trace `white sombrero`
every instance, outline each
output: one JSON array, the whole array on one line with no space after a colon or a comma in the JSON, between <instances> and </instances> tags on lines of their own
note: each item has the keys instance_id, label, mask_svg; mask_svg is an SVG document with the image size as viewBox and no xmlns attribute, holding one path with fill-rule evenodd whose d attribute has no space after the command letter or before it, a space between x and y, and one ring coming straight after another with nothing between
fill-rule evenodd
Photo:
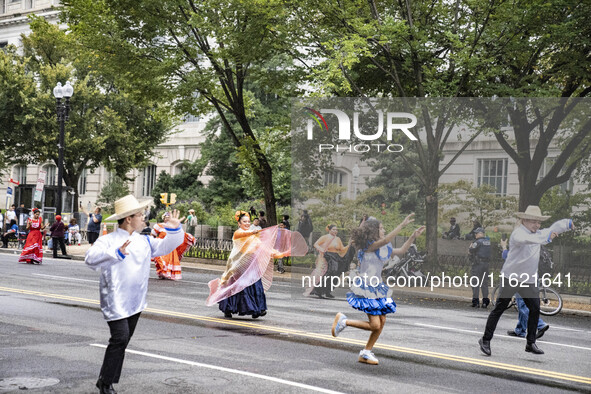
<instances>
[{"instance_id":1,"label":"white sombrero","mask_svg":"<svg viewBox=\"0 0 591 394\"><path fill-rule=\"evenodd\" d=\"M132 195L128 195L124 197L115 201L114 208L115 206L115 214L104 220L118 220L132 215L143 211L146 206L150 205L151 201L152 200L148 200L141 203Z\"/></svg>"},{"instance_id":2,"label":"white sombrero","mask_svg":"<svg viewBox=\"0 0 591 394\"><path fill-rule=\"evenodd\" d=\"M515 216L521 219L526 219L533 220L544 221L550 218L552 216L547 216L543 215L539 207L537 206L530 206L532 205L528 206L525 212L519 212L515 213Z\"/></svg>"}]
</instances>

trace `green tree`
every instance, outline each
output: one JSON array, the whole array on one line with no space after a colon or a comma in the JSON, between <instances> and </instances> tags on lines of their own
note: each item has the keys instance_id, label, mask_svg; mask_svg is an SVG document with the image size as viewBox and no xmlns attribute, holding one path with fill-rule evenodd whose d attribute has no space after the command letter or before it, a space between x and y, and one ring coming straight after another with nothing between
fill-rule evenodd
<instances>
[{"instance_id":1,"label":"green tree","mask_svg":"<svg viewBox=\"0 0 591 394\"><path fill-rule=\"evenodd\" d=\"M176 194L176 202L187 201L200 200L202 196L204 186L202 182L198 179L203 172L204 166L199 160L192 163L186 163L182 171L178 174L173 176L163 170L159 175L152 191L152 196L154 197L155 209L159 210L165 207L160 200L160 193L172 193Z\"/></svg>"},{"instance_id":2,"label":"green tree","mask_svg":"<svg viewBox=\"0 0 591 394\"><path fill-rule=\"evenodd\" d=\"M127 183L124 179L117 176L113 176L105 183L101 190L96 203L107 205L107 210L113 212L113 205L116 200L130 194L130 191Z\"/></svg>"},{"instance_id":3,"label":"green tree","mask_svg":"<svg viewBox=\"0 0 591 394\"><path fill-rule=\"evenodd\" d=\"M94 71L88 55L74 37L39 17L32 17L30 25L32 34L22 37L24 57L8 52L8 61L15 65L26 64L27 78L35 81L32 87L23 86L16 105L10 108L14 111L25 110L14 113L6 118L23 121L13 123L12 138L18 142L11 147L18 147L21 153L12 156L13 160L42 163L50 160L57 165L58 157L57 141L59 134L55 111L55 100L51 91L57 82L73 81L74 94L70 102L69 120L65 124L64 183L77 191L79 177L85 168L91 170L102 165L123 179L130 169L144 165L152 157L154 148L164 140L171 124L161 114L157 106L148 102L140 103L135 101L111 80L105 78ZM75 207L79 206L76 193ZM34 136L34 146L30 137Z\"/></svg>"},{"instance_id":4,"label":"green tree","mask_svg":"<svg viewBox=\"0 0 591 394\"><path fill-rule=\"evenodd\" d=\"M439 189L440 201L442 209L440 214L441 219L460 216L468 214L470 218L475 218L486 228L503 224L509 219L514 222L513 218L517 208L517 201L514 197L497 195L495 187L486 184L477 187L471 182L463 180L454 183L441 185Z\"/></svg>"},{"instance_id":5,"label":"green tree","mask_svg":"<svg viewBox=\"0 0 591 394\"><path fill-rule=\"evenodd\" d=\"M8 164L19 159L26 161L34 147L27 145L27 141L24 136L31 136L36 134L36 124L35 120L36 108L34 104L36 99L36 84L32 74L27 71L28 59L17 56L15 48L10 47L5 50L0 50L0 143L2 147L0 151L0 170L6 168Z\"/></svg>"},{"instance_id":6,"label":"green tree","mask_svg":"<svg viewBox=\"0 0 591 394\"><path fill-rule=\"evenodd\" d=\"M544 194L540 201L540 207L543 213L547 213L552 216L545 223L551 223L566 218L572 218L575 225L575 231L564 234L557 238L554 242L558 241L559 244L570 243L577 235L586 235L591 227L591 213L588 208L591 203L591 193L571 193L567 191L563 191L560 187L553 187Z\"/></svg>"},{"instance_id":7,"label":"green tree","mask_svg":"<svg viewBox=\"0 0 591 394\"><path fill-rule=\"evenodd\" d=\"M205 171L205 175L212 177L205 188L201 192L200 197L210 210L217 206L224 206L228 204L234 206L240 201L247 199L242 180L245 177L252 176L250 172L243 173L238 162L236 149L231 143L227 134L223 133L216 135L214 131L210 129L209 137L201 146L202 157L200 159L202 165L207 165Z\"/></svg>"},{"instance_id":8,"label":"green tree","mask_svg":"<svg viewBox=\"0 0 591 394\"><path fill-rule=\"evenodd\" d=\"M307 39L300 55L309 60L311 84L321 85L324 92L341 96L382 97L408 97L549 96L586 97L591 90L589 85L590 43L591 35L587 21L591 5L585 2L535 0L526 2L488 1L482 0L445 2L430 0L398 2L369 0L319 1L305 0L294 5L294 31ZM442 150L451 135L447 122L434 122L429 111L419 111L424 124L424 133L411 149L417 157L401 156L420 182L425 196L428 256L437 256L438 182L441 176L463 151L483 129L476 130L454 157L441 165ZM521 194L528 194L528 182L537 177L536 169L522 170L531 163L524 156L523 148L519 148L513 159L520 159ZM568 174L571 162L564 167L562 158L541 189L556 181L550 178ZM519 131L516 138L528 142L526 134ZM586 141L578 146L585 154ZM541 154L547 141L542 138Z\"/></svg>"},{"instance_id":9,"label":"green tree","mask_svg":"<svg viewBox=\"0 0 591 394\"><path fill-rule=\"evenodd\" d=\"M294 70L284 66L277 66L278 60L284 57L292 43L287 42L283 33L287 13L281 1L233 0L214 4L196 2L192 0L155 1L68 0L64 2L64 16L74 34L82 39L86 46L95 50L97 65L132 84L138 94L144 97L157 97L166 102L170 102L178 113L205 114L216 111L221 120L224 130L237 148L250 150L254 156L251 169L261 185L270 223L276 223L276 195L273 183L273 172L267 156L252 125L251 102L252 96L248 94L248 88L257 82L264 91L273 94L279 85L282 94L288 97L290 75Z\"/></svg>"}]
</instances>

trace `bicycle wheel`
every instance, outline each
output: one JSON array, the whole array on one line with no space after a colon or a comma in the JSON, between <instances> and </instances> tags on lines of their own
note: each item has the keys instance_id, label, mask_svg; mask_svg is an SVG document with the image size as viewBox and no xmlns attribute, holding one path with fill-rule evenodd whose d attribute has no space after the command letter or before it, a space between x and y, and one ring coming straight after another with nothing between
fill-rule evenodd
<instances>
[{"instance_id":1,"label":"bicycle wheel","mask_svg":"<svg viewBox=\"0 0 591 394\"><path fill-rule=\"evenodd\" d=\"M495 287L494 288L491 295L491 305L496 306L497 299L500 294L500 284ZM515 306L516 309L516 302L514 297L512 297L511 302L508 304L506 309L509 309L514 306Z\"/></svg>"},{"instance_id":2,"label":"bicycle wheel","mask_svg":"<svg viewBox=\"0 0 591 394\"><path fill-rule=\"evenodd\" d=\"M557 314L561 311L563 304L562 298L554 289L550 288L542 288L539 290L540 300L540 314L547 316L552 316Z\"/></svg>"}]
</instances>

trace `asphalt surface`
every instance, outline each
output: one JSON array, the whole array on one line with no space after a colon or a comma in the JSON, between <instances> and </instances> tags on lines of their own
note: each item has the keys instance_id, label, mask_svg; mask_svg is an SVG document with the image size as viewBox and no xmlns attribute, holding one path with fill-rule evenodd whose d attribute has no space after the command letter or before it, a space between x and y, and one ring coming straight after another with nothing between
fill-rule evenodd
<instances>
[{"instance_id":1,"label":"asphalt surface","mask_svg":"<svg viewBox=\"0 0 591 394\"><path fill-rule=\"evenodd\" d=\"M329 334L335 312L342 311L352 319L364 319L364 314L350 309L344 297L344 290L337 290L335 300L300 297L301 289L287 281L275 281L267 295L269 314L261 319L240 318L226 319L216 307L206 307L207 285L218 274L185 270L181 282L150 279L149 309L144 312L129 346L120 383L115 386L119 393L320 392L510 392L543 393L591 390L591 331L588 317L562 314L545 319L551 327L538 344L547 354L539 356L524 352L525 340L507 336L505 332L515 326L517 315L512 309L503 315L491 345L493 357L481 355L477 343L488 315L487 310L474 310L463 301L434 299L402 292L396 295L397 313L389 317L374 352L381 362L378 367L357 363L358 353L367 339L369 333L349 327L336 339ZM22 391L25 386L7 388L9 382L33 382L48 379L60 380L57 384L36 388L28 386L30 392L57 393L93 393L109 332L98 306L98 275L79 261L46 259L42 265L18 264L16 255L0 255L0 264L3 274L0 280L0 392Z\"/></svg>"}]
</instances>

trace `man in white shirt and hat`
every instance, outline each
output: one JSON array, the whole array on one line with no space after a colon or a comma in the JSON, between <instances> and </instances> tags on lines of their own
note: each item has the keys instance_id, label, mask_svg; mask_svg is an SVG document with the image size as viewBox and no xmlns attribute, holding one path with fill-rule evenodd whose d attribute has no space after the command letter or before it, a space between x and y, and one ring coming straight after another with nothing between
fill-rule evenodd
<instances>
[{"instance_id":1,"label":"man in white shirt and hat","mask_svg":"<svg viewBox=\"0 0 591 394\"><path fill-rule=\"evenodd\" d=\"M133 334L140 315L147 305L146 300L151 258L168 254L184 241L184 233L178 219L179 212L175 210L167 224L167 236L159 240L140 233L144 226L144 209L151 201L140 203L132 194L115 201L115 214L105 220L118 220L118 229L110 234L100 237L87 252L85 262L91 268L100 272L100 293L101 309L110 329L111 337L106 351L97 386L101 393L115 394L112 384L119 382L126 347Z\"/></svg>"},{"instance_id":2,"label":"man in white shirt and hat","mask_svg":"<svg viewBox=\"0 0 591 394\"><path fill-rule=\"evenodd\" d=\"M500 295L494 308L488 317L484 334L479 341L480 348L483 353L489 356L491 355L490 343L499 320L515 293L520 294L529 310L527 333L527 343L524 351L539 355L545 353L536 346L536 333L540 307L539 293L537 279L538 266L541 246L549 243L561 233L575 229L571 219L561 219L548 228L540 230L541 223L551 217L542 215L540 208L536 206L528 206L525 212L519 212L514 215L520 219L520 224L512 233L509 240L511 247L506 260L501 270L501 287Z\"/></svg>"}]
</instances>

